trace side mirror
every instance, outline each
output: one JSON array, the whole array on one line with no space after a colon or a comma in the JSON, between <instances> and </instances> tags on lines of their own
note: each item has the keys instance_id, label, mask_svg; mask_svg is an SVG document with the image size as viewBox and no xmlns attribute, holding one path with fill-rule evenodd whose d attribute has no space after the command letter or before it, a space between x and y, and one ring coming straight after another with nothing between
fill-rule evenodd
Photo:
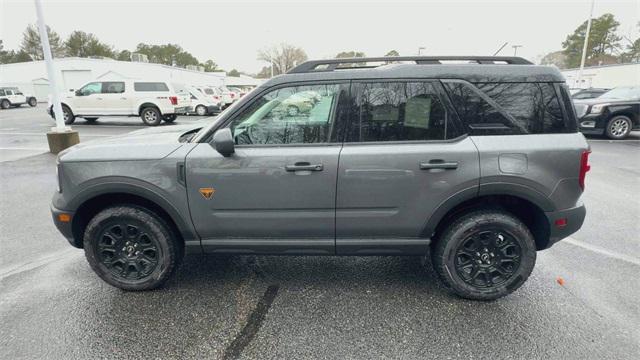
<instances>
[{"instance_id":1,"label":"side mirror","mask_svg":"<svg viewBox=\"0 0 640 360\"><path fill-rule=\"evenodd\" d=\"M83 96L80 90L76 90L75 93L76 96Z\"/></svg>"},{"instance_id":2,"label":"side mirror","mask_svg":"<svg viewBox=\"0 0 640 360\"><path fill-rule=\"evenodd\" d=\"M74 89L69 89L69 92L74 92Z\"/></svg>"},{"instance_id":3,"label":"side mirror","mask_svg":"<svg viewBox=\"0 0 640 360\"><path fill-rule=\"evenodd\" d=\"M213 137L213 145L217 152L218 152L225 157L231 156L235 151L235 144L231 130L228 128L224 128L216 131Z\"/></svg>"}]
</instances>

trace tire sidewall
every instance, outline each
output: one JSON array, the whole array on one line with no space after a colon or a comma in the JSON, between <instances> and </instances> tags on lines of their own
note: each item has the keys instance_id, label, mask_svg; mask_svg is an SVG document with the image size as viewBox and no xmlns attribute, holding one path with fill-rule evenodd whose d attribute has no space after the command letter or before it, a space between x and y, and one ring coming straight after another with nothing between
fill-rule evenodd
<instances>
[{"instance_id":1,"label":"tire sidewall","mask_svg":"<svg viewBox=\"0 0 640 360\"><path fill-rule=\"evenodd\" d=\"M11 107L11 103L7 100L5 99L0 102L0 107L5 110L10 108Z\"/></svg>"},{"instance_id":2,"label":"tire sidewall","mask_svg":"<svg viewBox=\"0 0 640 360\"><path fill-rule=\"evenodd\" d=\"M121 289L134 291L149 290L159 287L166 281L173 271L177 262L176 244L171 232L167 225L151 212L141 208L129 206L115 206L104 210L96 215L89 223L86 229L83 240L85 255L91 267L101 279L113 286ZM158 265L150 275L143 279L135 281L123 281L115 277L105 265L99 260L98 247L99 236L106 227L113 224L115 220L123 218L133 222L144 228L158 242L159 250Z\"/></svg>"},{"instance_id":3,"label":"tire sidewall","mask_svg":"<svg viewBox=\"0 0 640 360\"><path fill-rule=\"evenodd\" d=\"M618 115L620 116L615 116L610 119L607 123L606 129L606 133L607 137L611 139L618 140L626 138L630 133L632 128L632 124L631 120L627 117L623 115ZM626 132L622 135L620 136L616 136L611 133L611 126L615 120L624 120L627 122L628 128Z\"/></svg>"},{"instance_id":4,"label":"tire sidewall","mask_svg":"<svg viewBox=\"0 0 640 360\"><path fill-rule=\"evenodd\" d=\"M509 294L519 288L527 279L533 270L536 259L536 249L533 237L525 225L513 217L505 214L492 212L488 213L471 214L464 217L463 221L454 222L444 234L440 241L444 240L441 244L441 259L443 270L440 275L445 278L445 282L454 292L466 298L481 300L493 300ZM489 289L479 289L467 283L460 277L455 269L455 261L456 251L460 243L474 232L499 228L517 241L522 251L520 264L513 276L504 283Z\"/></svg>"},{"instance_id":5,"label":"tire sidewall","mask_svg":"<svg viewBox=\"0 0 640 360\"><path fill-rule=\"evenodd\" d=\"M152 126L156 126L160 124L163 119L159 110L155 108L151 107L146 107L148 108L144 108L141 112L141 118L143 122L147 125ZM156 115L156 120L154 121L147 121L144 115L148 112L154 112Z\"/></svg>"},{"instance_id":6,"label":"tire sidewall","mask_svg":"<svg viewBox=\"0 0 640 360\"><path fill-rule=\"evenodd\" d=\"M32 107L36 107L37 105L37 100L34 98L30 98L28 101L28 105Z\"/></svg>"},{"instance_id":7,"label":"tire sidewall","mask_svg":"<svg viewBox=\"0 0 640 360\"><path fill-rule=\"evenodd\" d=\"M207 115L207 111L205 107L203 105L199 105L196 107L196 111L195 111L198 116L203 116ZM197 110L199 109L203 109L201 111Z\"/></svg>"},{"instance_id":8,"label":"tire sidewall","mask_svg":"<svg viewBox=\"0 0 640 360\"><path fill-rule=\"evenodd\" d=\"M63 105L62 108L63 112L63 116L65 112L66 113L68 114L68 119L64 120L64 123L68 125L73 124L75 120L75 117L71 110L68 106Z\"/></svg>"}]
</instances>

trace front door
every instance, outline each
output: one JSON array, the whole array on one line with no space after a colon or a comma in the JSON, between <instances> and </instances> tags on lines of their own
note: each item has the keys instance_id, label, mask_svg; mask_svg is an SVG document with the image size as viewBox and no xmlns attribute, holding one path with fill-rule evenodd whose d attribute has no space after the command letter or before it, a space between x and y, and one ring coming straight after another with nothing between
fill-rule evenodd
<instances>
[{"instance_id":1,"label":"front door","mask_svg":"<svg viewBox=\"0 0 640 360\"><path fill-rule=\"evenodd\" d=\"M356 109L352 114L339 163L336 220L336 248L338 254L389 252L424 252L430 235L425 233L425 224L437 207L449 197L457 193L477 189L479 175L478 154L471 140L465 137L456 138L460 133L456 117L442 92L440 82L416 81L389 82L354 82Z\"/></svg>"},{"instance_id":2,"label":"front door","mask_svg":"<svg viewBox=\"0 0 640 360\"><path fill-rule=\"evenodd\" d=\"M100 114L100 110L102 107L102 82L93 82L87 84L77 91L77 92L73 98L73 103L72 110L75 115L89 115Z\"/></svg>"},{"instance_id":3,"label":"front door","mask_svg":"<svg viewBox=\"0 0 640 360\"><path fill-rule=\"evenodd\" d=\"M235 154L223 158L209 143L200 143L188 154L186 162L186 181L192 220L202 240L203 249L208 252L241 251L271 253L303 253L332 254L335 248L335 208L337 169L341 143L336 141L336 111L340 95L348 90L348 84L318 84L286 87L265 91L223 125L231 129L236 142Z\"/></svg>"}]
</instances>

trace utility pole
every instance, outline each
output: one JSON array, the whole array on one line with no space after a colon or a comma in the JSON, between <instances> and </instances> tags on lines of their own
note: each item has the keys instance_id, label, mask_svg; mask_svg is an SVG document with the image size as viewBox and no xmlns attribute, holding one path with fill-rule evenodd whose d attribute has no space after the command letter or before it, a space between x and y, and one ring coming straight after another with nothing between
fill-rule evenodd
<instances>
[{"instance_id":1,"label":"utility pole","mask_svg":"<svg viewBox=\"0 0 640 360\"><path fill-rule=\"evenodd\" d=\"M514 56L517 56L517 49L521 47L523 47L523 45L512 45L512 47L514 50Z\"/></svg>"},{"instance_id":2,"label":"utility pole","mask_svg":"<svg viewBox=\"0 0 640 360\"><path fill-rule=\"evenodd\" d=\"M499 54L502 50L508 43L509 42L505 42L496 52L494 52L493 56L495 56Z\"/></svg>"},{"instance_id":3,"label":"utility pole","mask_svg":"<svg viewBox=\"0 0 640 360\"><path fill-rule=\"evenodd\" d=\"M584 40L582 53L580 66L576 80L575 87L581 88L582 75L586 58L587 49L591 26L594 6L596 0L592 0L591 5L589 17L587 23L587 27Z\"/></svg>"},{"instance_id":4,"label":"utility pole","mask_svg":"<svg viewBox=\"0 0 640 360\"><path fill-rule=\"evenodd\" d=\"M58 91L57 80L57 75L53 61L48 35L44 19L41 0L35 0L36 13L37 17L37 23L40 35L44 58L47 70L52 102L52 110L55 116L56 126L47 133L47 139L51 153L57 153L64 149L79 143L79 136L77 131L73 131L70 127L65 126L64 115L60 100L60 95Z\"/></svg>"}]
</instances>

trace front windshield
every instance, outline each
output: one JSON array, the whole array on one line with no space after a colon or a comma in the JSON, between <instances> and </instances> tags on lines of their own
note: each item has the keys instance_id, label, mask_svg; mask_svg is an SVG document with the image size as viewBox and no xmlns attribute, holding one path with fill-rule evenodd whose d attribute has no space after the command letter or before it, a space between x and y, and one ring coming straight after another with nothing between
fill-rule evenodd
<instances>
[{"instance_id":1,"label":"front windshield","mask_svg":"<svg viewBox=\"0 0 640 360\"><path fill-rule=\"evenodd\" d=\"M602 99L640 99L640 87L617 87L605 93L598 98Z\"/></svg>"}]
</instances>

